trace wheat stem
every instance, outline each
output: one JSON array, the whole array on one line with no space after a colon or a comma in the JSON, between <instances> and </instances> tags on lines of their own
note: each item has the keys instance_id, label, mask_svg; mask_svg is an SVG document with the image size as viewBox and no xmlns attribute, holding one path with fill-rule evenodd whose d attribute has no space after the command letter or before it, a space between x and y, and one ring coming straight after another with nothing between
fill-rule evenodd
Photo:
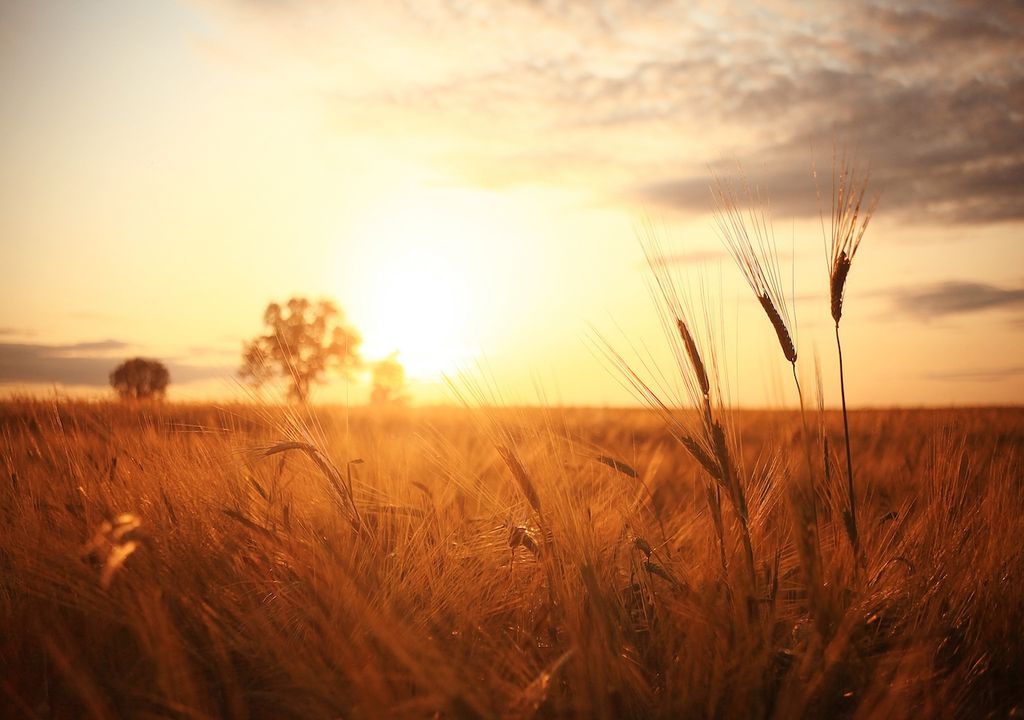
<instances>
[{"instance_id":1,"label":"wheat stem","mask_svg":"<svg viewBox=\"0 0 1024 720\"><path fill-rule=\"evenodd\" d=\"M835 332L838 354L842 408L845 442L847 469L847 476L849 511L849 520L846 528L855 552L860 557L859 537L856 518L856 508L854 482L853 477L852 458L845 387L844 367L838 320L835 325Z\"/></svg>"}]
</instances>

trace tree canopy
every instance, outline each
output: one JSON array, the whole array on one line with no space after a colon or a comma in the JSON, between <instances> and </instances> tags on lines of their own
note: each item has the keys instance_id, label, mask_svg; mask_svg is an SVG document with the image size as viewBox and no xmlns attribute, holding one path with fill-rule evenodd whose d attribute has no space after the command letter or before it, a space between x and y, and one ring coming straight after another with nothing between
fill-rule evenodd
<instances>
[{"instance_id":1,"label":"tree canopy","mask_svg":"<svg viewBox=\"0 0 1024 720\"><path fill-rule=\"evenodd\" d=\"M314 302L302 297L293 297L284 304L270 303L265 310L263 319L266 333L255 338L244 346L240 375L257 387L278 376L289 383L289 398L296 401L306 401L314 384L324 382L326 371L335 370L347 378L363 365L358 349L362 339L355 330L345 323L343 314L333 301L322 299Z\"/></svg>"},{"instance_id":2,"label":"tree canopy","mask_svg":"<svg viewBox=\"0 0 1024 720\"><path fill-rule=\"evenodd\" d=\"M122 399L140 399L163 398L170 381L170 374L165 365L157 360L137 357L125 361L116 367L109 375L110 384Z\"/></svg>"}]
</instances>

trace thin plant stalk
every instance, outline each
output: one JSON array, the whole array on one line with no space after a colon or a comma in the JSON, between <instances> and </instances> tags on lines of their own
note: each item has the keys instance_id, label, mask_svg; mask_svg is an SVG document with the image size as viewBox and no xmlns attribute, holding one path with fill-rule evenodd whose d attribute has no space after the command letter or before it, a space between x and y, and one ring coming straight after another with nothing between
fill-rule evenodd
<instances>
[{"instance_id":1,"label":"thin plant stalk","mask_svg":"<svg viewBox=\"0 0 1024 720\"><path fill-rule=\"evenodd\" d=\"M855 256L878 202L877 195L865 201L869 176L868 171L860 172L848 161L845 154L839 159L833 150L831 231L828 252L830 258L828 263L831 314L834 321L839 367L847 475L848 510L844 518L848 536L857 558L862 558L856 514L856 501L847 403L845 391L845 374L839 325L842 315L846 283Z\"/></svg>"},{"instance_id":2,"label":"thin plant stalk","mask_svg":"<svg viewBox=\"0 0 1024 720\"><path fill-rule=\"evenodd\" d=\"M723 522L721 496L725 494L736 518L749 589L747 596L749 609L755 607L754 597L757 582L750 528L749 512L743 485L740 480L741 471L734 461L723 420L715 410L713 395L721 392L717 385L715 354L711 338L710 322L705 305L704 340L707 344L705 358L691 318L690 305L668 268L654 228L648 223L637 231L651 274L649 288L656 305L662 308L661 318L672 348L689 401L698 411L699 422L687 422L678 417L624 359L605 342L598 345L609 360L621 370L635 394L662 415L670 432L704 470L705 496L718 540L723 574L728 574L726 529Z\"/></svg>"},{"instance_id":3,"label":"thin plant stalk","mask_svg":"<svg viewBox=\"0 0 1024 720\"><path fill-rule=\"evenodd\" d=\"M806 568L812 601L819 611L816 618L820 629L824 632L826 621L820 581L821 553L813 466L808 442L809 434L802 391L796 370L797 350L791 317L783 288L774 233L767 202L743 180L743 197L729 184L716 177L712 190L716 203L715 217L720 237L761 306L775 331L784 358L790 363L800 405L802 434L807 470L807 485L799 483L792 488L797 496L794 503L799 527L798 542Z\"/></svg>"},{"instance_id":4,"label":"thin plant stalk","mask_svg":"<svg viewBox=\"0 0 1024 720\"><path fill-rule=\"evenodd\" d=\"M839 325L838 321L835 325L835 334L837 347L840 381L841 398L844 433L844 438L847 473L847 485L849 508L849 515L846 523L849 536L855 553L860 556L860 548L856 510L856 502L850 437L847 404L845 390L845 381L843 357L840 336Z\"/></svg>"}]
</instances>

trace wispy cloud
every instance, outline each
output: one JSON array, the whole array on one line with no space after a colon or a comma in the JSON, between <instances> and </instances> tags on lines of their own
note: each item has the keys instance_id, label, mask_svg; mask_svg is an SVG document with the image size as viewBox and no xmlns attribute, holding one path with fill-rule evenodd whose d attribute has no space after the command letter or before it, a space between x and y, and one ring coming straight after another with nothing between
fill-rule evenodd
<instances>
[{"instance_id":1,"label":"wispy cloud","mask_svg":"<svg viewBox=\"0 0 1024 720\"><path fill-rule=\"evenodd\" d=\"M977 312L1001 308L1012 308L1024 306L1024 288L1004 288L980 282L950 281L918 288L899 289L892 292L893 301L899 311L922 317L934 317Z\"/></svg>"},{"instance_id":2,"label":"wispy cloud","mask_svg":"<svg viewBox=\"0 0 1024 720\"><path fill-rule=\"evenodd\" d=\"M59 354L96 353L102 353L123 350L132 346L122 341L111 339L91 341L69 344L46 346L29 346L32 347L49 347L52 352Z\"/></svg>"},{"instance_id":3,"label":"wispy cloud","mask_svg":"<svg viewBox=\"0 0 1024 720\"><path fill-rule=\"evenodd\" d=\"M1017 3L941 2L911 9L866 0L811 8L788 2L717 5L686 2L499 2L472 6L440 0L413 0L385 11L374 1L327 4L313 0L273 3L231 1L227 35L248 37L254 63L266 63L267 47L287 59L290 82L298 77L321 94L340 133L385 135L409 154L420 154L474 183L495 186L535 183L581 183L615 201L627 197L689 212L708 211L707 164L739 156L769 191L779 213L807 216L818 212L810 170L813 153L819 166L829 166L833 138L856 145L873 167L874 184L884 192L884 209L914 221L981 222L1024 219L1024 145L1024 67L1018 52L1024 41L1024 7Z\"/></svg>"},{"instance_id":4,"label":"wispy cloud","mask_svg":"<svg viewBox=\"0 0 1024 720\"><path fill-rule=\"evenodd\" d=\"M0 342L0 383L57 383L72 385L101 387L107 385L109 374L123 358L123 352L114 356L110 353L133 347L129 344L116 339L53 345ZM167 365L171 375L172 384L229 376L235 369L224 366L204 366L168 361Z\"/></svg>"}]
</instances>

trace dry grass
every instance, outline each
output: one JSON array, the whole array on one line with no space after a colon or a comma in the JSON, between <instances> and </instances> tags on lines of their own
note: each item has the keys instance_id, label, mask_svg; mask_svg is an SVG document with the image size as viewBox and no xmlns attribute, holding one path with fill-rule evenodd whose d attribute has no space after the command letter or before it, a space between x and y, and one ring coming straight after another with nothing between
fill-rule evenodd
<instances>
[{"instance_id":1,"label":"dry grass","mask_svg":"<svg viewBox=\"0 0 1024 720\"><path fill-rule=\"evenodd\" d=\"M700 467L655 417L638 411L487 411L516 453L503 457L476 418L458 411L424 411L395 415L325 413L304 419L308 437L285 434L295 421L274 409L122 406L12 401L0 407L0 580L0 703L11 717L814 717L1003 716L1021 709L1019 687L1024 651L1014 640L1024 619L1024 501L1019 453L1024 437L1024 413L1018 410L854 412L850 428L859 445L865 571L857 575L838 514L825 510L821 522L824 622L812 618L807 583L796 555L777 457L799 453L800 418L788 413L735 413L737 467L754 468L744 475L757 592L750 612L741 543L727 542L724 573ZM823 487L820 506L838 510L839 488ZM837 433L841 417L825 413L823 429ZM347 482L361 522L354 526ZM738 518L722 518L734 539Z\"/></svg>"}]
</instances>

